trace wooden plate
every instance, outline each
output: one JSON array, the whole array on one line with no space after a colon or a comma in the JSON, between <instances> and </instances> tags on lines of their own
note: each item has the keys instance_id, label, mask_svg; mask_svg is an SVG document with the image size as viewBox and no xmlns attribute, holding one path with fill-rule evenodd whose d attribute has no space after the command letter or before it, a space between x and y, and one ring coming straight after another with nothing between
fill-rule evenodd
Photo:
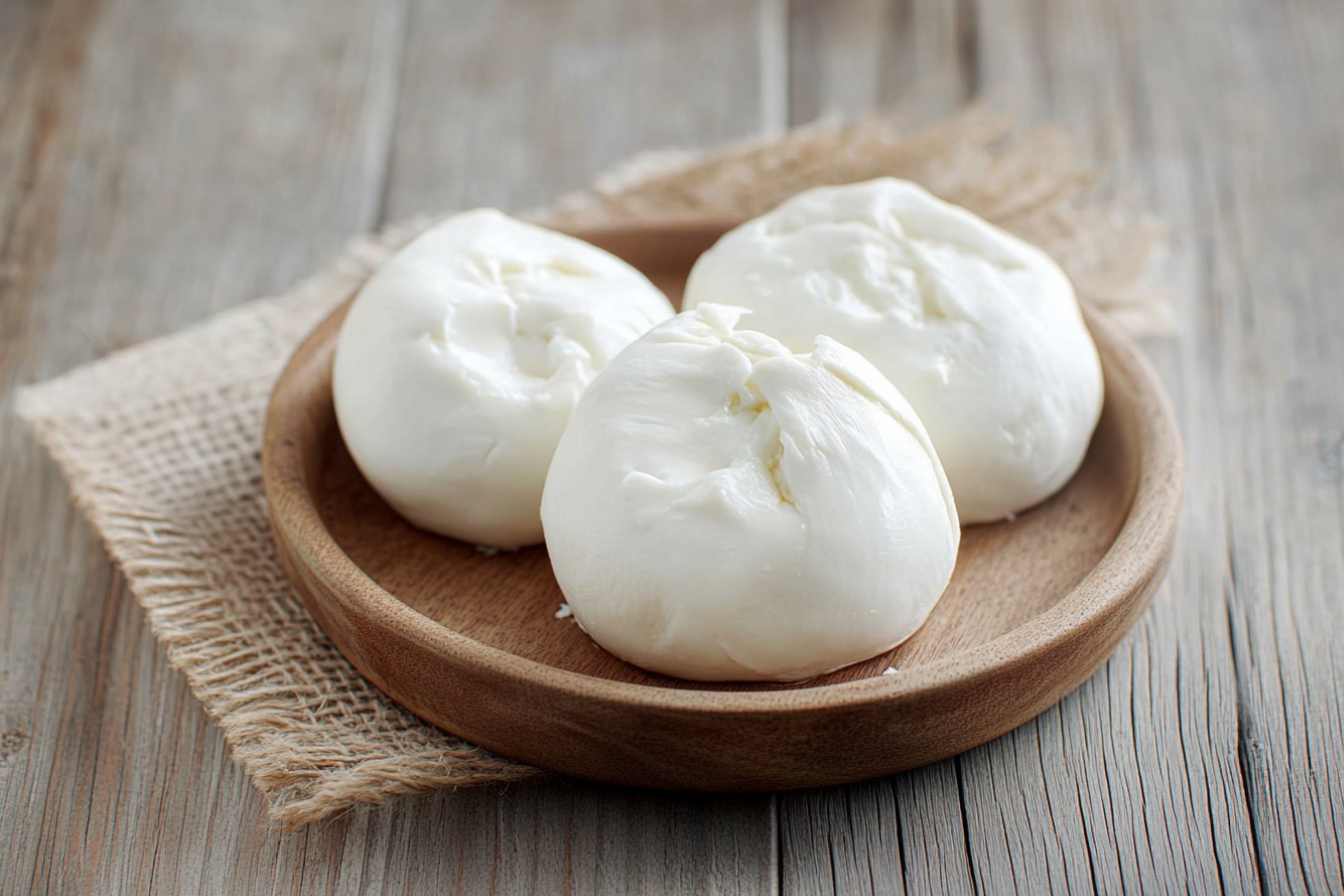
<instances>
[{"instance_id":1,"label":"wooden plate","mask_svg":"<svg viewBox=\"0 0 1344 896\"><path fill-rule=\"evenodd\" d=\"M1106 369L1105 410L1084 465L1064 491L1014 521L966 528L953 581L926 625L902 646L884 656L796 685L705 685L656 676L621 662L592 643L571 620L554 618L562 599L542 547L488 557L466 544L421 532L401 520L365 483L342 445L331 399L331 360L344 306L322 323L298 349L276 385L267 414L263 456L265 488L278 552L304 604L349 660L384 692L425 720L506 756L574 775L621 784L708 790L765 790L832 784L888 774L947 757L1000 735L1040 713L1087 678L1139 616L1166 569L1180 501L1180 440L1158 380L1133 347L1100 320L1088 317ZM652 229L631 228L578 234L638 265L676 301L691 263L725 228L693 223Z\"/></svg>"}]
</instances>

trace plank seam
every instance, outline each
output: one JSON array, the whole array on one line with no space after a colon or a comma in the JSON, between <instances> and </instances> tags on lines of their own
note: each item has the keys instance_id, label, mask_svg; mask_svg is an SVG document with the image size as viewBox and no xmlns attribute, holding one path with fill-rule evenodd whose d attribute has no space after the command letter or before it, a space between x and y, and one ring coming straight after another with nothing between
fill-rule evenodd
<instances>
[{"instance_id":1,"label":"plank seam","mask_svg":"<svg viewBox=\"0 0 1344 896\"><path fill-rule=\"evenodd\" d=\"M1186 746L1186 738L1184 720L1185 702L1182 684L1183 652L1177 643L1174 662L1174 669L1177 735L1187 782L1193 785L1192 771ZM1211 783L1208 776L1208 769L1203 769L1206 810L1211 828L1214 823L1213 809L1211 795ZM1225 877L1219 852L1216 847L1212 850L1215 868L1221 893L1227 893Z\"/></svg>"},{"instance_id":2,"label":"plank seam","mask_svg":"<svg viewBox=\"0 0 1344 896\"><path fill-rule=\"evenodd\" d=\"M975 98L980 93L981 79L979 45L979 13L977 0L958 0L955 7L955 57L959 78L963 87L963 95L968 100Z\"/></svg>"},{"instance_id":3,"label":"plank seam","mask_svg":"<svg viewBox=\"0 0 1344 896\"><path fill-rule=\"evenodd\" d=\"M1239 671L1246 660L1237 642L1232 602L1225 593L1223 604L1227 634L1232 654L1236 685L1235 689L1236 697L1235 713L1237 764L1239 779L1250 822L1249 829L1254 853L1258 888L1260 893L1266 893L1266 873L1263 850L1260 840L1259 821L1256 817L1256 806L1250 787L1250 774L1247 736L1243 720L1243 709L1245 704L1244 685ZM1230 537L1225 544L1227 559L1228 590L1235 594L1238 578L1235 556Z\"/></svg>"},{"instance_id":4,"label":"plank seam","mask_svg":"<svg viewBox=\"0 0 1344 896\"><path fill-rule=\"evenodd\" d=\"M788 126L790 119L790 12L786 0L758 0L758 41L761 117L761 132L764 137L782 133Z\"/></svg>"},{"instance_id":5,"label":"plank seam","mask_svg":"<svg viewBox=\"0 0 1344 896\"><path fill-rule=\"evenodd\" d=\"M968 868L970 872L969 878L974 895L979 896L981 891L978 870L975 865L971 842L971 836L969 828L968 809L963 772L962 755L957 755L955 759L955 770L963 833L963 840Z\"/></svg>"},{"instance_id":6,"label":"plank seam","mask_svg":"<svg viewBox=\"0 0 1344 896\"><path fill-rule=\"evenodd\" d=\"M409 0L401 0L398 7L400 11L399 33L397 37L395 76L390 88L391 98L388 111L382 124L383 132L379 170L376 185L376 201L371 229L380 229L385 226L390 194L395 155L393 149L400 119L402 102L402 90L405 79L412 12Z\"/></svg>"},{"instance_id":7,"label":"plank seam","mask_svg":"<svg viewBox=\"0 0 1344 896\"><path fill-rule=\"evenodd\" d=\"M909 866L906 854L904 839L904 824L899 803L899 796L894 782L886 782L892 794L892 805L893 805L900 876L903 893L909 893L908 872Z\"/></svg>"}]
</instances>

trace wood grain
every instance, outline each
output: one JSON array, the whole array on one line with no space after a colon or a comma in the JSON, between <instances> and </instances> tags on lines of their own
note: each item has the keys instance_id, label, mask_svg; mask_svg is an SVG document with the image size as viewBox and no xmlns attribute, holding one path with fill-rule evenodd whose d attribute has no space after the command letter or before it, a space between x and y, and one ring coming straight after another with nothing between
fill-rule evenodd
<instances>
[{"instance_id":1,"label":"wood grain","mask_svg":"<svg viewBox=\"0 0 1344 896\"><path fill-rule=\"evenodd\" d=\"M1344 406L1344 368L1336 346L1344 327L1344 309L1339 300L1339 242L1328 235L1344 211L1344 121L1318 110L1341 107L1344 92L1337 6L1297 4L1268 8L1248 3L1236 5L1237 17L1256 22L1255 34L1228 25L1218 4L1201 4L1167 41L1208 41L1222 50L1216 58L1188 60L1172 99L1194 113L1171 123L1168 136L1198 161L1191 178L1192 216L1208 236L1195 252L1206 300L1189 309L1193 331L1205 336L1195 348L1189 378L1192 396L1212 411L1207 448L1227 473L1211 495L1211 519L1221 538L1220 581L1235 670L1239 766L1248 796L1259 874L1273 892L1339 892L1344 888L1344 650L1332 634L1344 623L1340 592L1344 577ZM1217 92L1196 92L1190 85L1217 79ZM1273 102L1246 102L1253 96L1273 96Z\"/></svg>"},{"instance_id":2,"label":"wood grain","mask_svg":"<svg viewBox=\"0 0 1344 896\"><path fill-rule=\"evenodd\" d=\"M1135 754L1109 782L1118 818L1124 806L1137 849L1117 851L1123 881L1132 886L1145 879L1174 880L1190 887L1300 891L1305 882L1324 892L1340 887L1338 840L1318 824L1306 827L1303 840L1335 844L1333 863L1318 864L1315 879L1294 876L1292 834L1286 847L1255 803L1296 811L1310 798L1340 799L1337 792L1287 784L1311 767L1337 766L1336 754L1322 740L1320 758L1279 748L1261 770L1248 763L1248 730L1264 729L1246 683L1265 674L1267 657L1254 658L1237 647L1235 568L1263 562L1266 542L1237 544L1233 537L1249 507L1235 496L1261 475L1237 453L1242 445L1277 452L1293 428L1232 414L1228 400L1273 401L1276 375L1259 363L1264 335L1255 328L1227 331L1239 308L1286 309L1328 332L1339 320L1315 310L1309 298L1277 299L1268 286L1227 277L1234 268L1284 272L1309 257L1285 227L1253 247L1228 241L1228 201L1270 178L1270 187L1250 204L1272 214L1321 214L1338 205L1338 123L1314 118L1296 86L1316 81L1306 57L1294 73L1298 29L1315 27L1339 35L1340 20L1306 22L1306 7L1195 3L1173 16L1158 8L1127 17L1100 3L1089 14L1047 23L1060 32L1053 52L1039 51L1043 11L1036 10L1036 37L1022 33L989 68L1035 70L1030 80L1056 85L1049 93L1027 86L1004 100L1038 110L1093 135L1095 153L1116 161L1121 177L1172 224L1175 251L1166 271L1180 298L1180 327L1174 344L1154 346L1159 364L1174 387L1193 468L1184 523L1185 543L1170 579L1172 598L1158 601L1131 654L1119 654L1106 679L1107 703L1129 719L1128 736L1113 735L1116 748ZM1303 529L1296 503L1285 490L1256 509L1252 531L1301 532L1306 545L1339 544L1326 528ZM1276 688L1269 711L1301 714L1302 729L1339 724L1338 702L1327 699L1307 708L1305 688ZM1337 680L1344 665L1320 649L1307 664L1324 681ZM1272 191L1284 181L1328 188L1307 203ZM1307 387L1341 379L1319 355ZM1282 791L1257 794L1257 774L1281 776ZM1286 605L1315 603L1311 590L1279 591ZM1312 357L1283 341L1281 362ZM1289 146L1272 165L1257 147ZM1315 624L1330 626L1339 614L1315 608ZM1260 645L1271 626L1263 618L1249 639ZM1333 144L1336 175L1320 174ZM1282 106L1280 126L1271 126L1264 113ZM1126 782L1124 799L1115 799L1115 781ZM1280 860L1264 861L1269 846Z\"/></svg>"},{"instance_id":3,"label":"wood grain","mask_svg":"<svg viewBox=\"0 0 1344 896\"><path fill-rule=\"evenodd\" d=\"M0 426L0 641L0 892L215 892L240 862L288 877L300 871L293 842L266 835L261 800L227 758L224 744L155 645L142 616L71 503L58 474L9 414L13 386L49 376L289 283L374 221L387 107L396 71L399 19L379 3L350 2L336 15L322 3L61 3L1 3L0 80L0 231L4 274L0 289L0 365L4 406Z\"/></svg>"},{"instance_id":4,"label":"wood grain","mask_svg":"<svg viewBox=\"0 0 1344 896\"><path fill-rule=\"evenodd\" d=\"M473 4L16 2L0 3L0 637L0 892L375 892L442 891L929 892L1079 890L1339 892L1344 790L1339 631L1344 471L1337 222L1344 219L1343 8L1329 2L1031 0L789 3L706 3L684 14L649 3L525 3L488 22ZM53 469L8 415L11 390L288 282L380 217L489 201L517 207L542 202L633 150L743 136L832 110L861 111L891 101L915 116L937 115L971 94L1067 127L1173 226L1173 254L1163 271L1178 302L1178 336L1149 347L1175 399L1190 460L1183 531L1166 592L1113 661L1056 711L967 757L882 781L778 800L701 801L564 785L423 797L284 837L266 830L259 801L158 649Z\"/></svg>"},{"instance_id":5,"label":"wood grain","mask_svg":"<svg viewBox=\"0 0 1344 896\"><path fill-rule=\"evenodd\" d=\"M701 0L675 4L601 2L525 4L526 16L519 15L520 4L414 3L387 189L387 214L392 220L425 211L440 211L489 204L508 209L525 209L547 203L563 192L587 187L595 175L641 151L703 145L756 135L783 117L782 98L764 87L758 49L759 30L775 4L753 0ZM695 70L715 73L707 89L686 90L686 74Z\"/></svg>"},{"instance_id":6,"label":"wood grain","mask_svg":"<svg viewBox=\"0 0 1344 896\"><path fill-rule=\"evenodd\" d=\"M1335 174L1308 178L1295 157L1274 169L1297 182L1338 183L1338 122L1308 121L1302 99L1280 131L1247 127L1295 83L1337 85L1339 19L1316 8L1288 7L1267 15L1261 6L1139 4L1131 10L1107 3L979 4L960 31L974 24L979 93L1032 118L1054 120L1091 141L1092 152L1115 168L1121 189L1137 193L1173 224L1175 251L1164 270L1179 300L1180 329L1173 344L1150 345L1175 392L1191 463L1182 542L1166 592L1131 640L1093 680L1054 712L955 763L966 824L967 859L978 886L992 890L1165 888L1246 892L1264 885L1276 891L1337 888L1338 827L1318 824L1339 801L1339 788L1285 769L1335 765L1329 726L1339 715L1328 703L1302 714L1300 685L1269 692L1268 710L1291 719L1296 705L1302 740L1323 747L1291 762L1286 745L1252 754L1278 779L1257 798L1254 766L1246 777L1246 675L1263 666L1249 652L1264 639L1247 635L1246 653L1235 653L1229 626L1235 617L1228 562L1260 553L1238 551L1229 543L1230 489L1243 488L1252 466L1227 462L1228 446L1275 444L1277 430L1247 420L1231 435L1218 395L1234 370L1234 394L1265 397L1268 384L1261 370L1240 367L1256 342L1253 330L1242 330L1239 342L1219 342L1233 289L1249 310L1274 301L1229 278L1216 226L1220 202L1260 176L1253 153L1229 147L1227 135L1292 152L1309 147L1308 164ZM900 843L881 848L843 828L818 832L856 867L896 864ZM1257 79L1256 73L1285 70L1255 57L1293 44L1315 34L1313 52L1299 56L1295 78ZM1305 838L1318 876L1309 878L1287 831L1307 804L1318 808ZM1297 657L1300 674L1334 682L1342 671L1338 656L1319 649L1308 659ZM1284 531L1293 512L1287 502L1260 505L1256 531ZM1294 210L1319 215L1338 208L1337 191L1320 201L1293 203ZM1262 826L1268 827L1279 878L1265 870ZM900 57L917 36L888 34L888 54ZM1288 243L1261 243L1281 270L1289 256ZM1330 545L1329 538L1296 526L1306 545ZM1307 304L1305 297L1275 306L1295 318ZM781 829L788 833L796 806L781 801ZM1340 382L1321 360L1315 382ZM849 89L843 80L829 90L843 106ZM1333 333L1329 312L1307 317ZM1265 192L1257 201L1276 208L1285 201ZM1264 806L1254 824L1249 810L1258 798ZM1330 444L1328 423L1317 446ZM1234 71L1235 92L1222 89ZM1210 120L1207 102L1223 110ZM785 849L785 881L793 862ZM1050 824L1037 822L1044 805ZM1285 338L1279 350L1296 351Z\"/></svg>"}]
</instances>

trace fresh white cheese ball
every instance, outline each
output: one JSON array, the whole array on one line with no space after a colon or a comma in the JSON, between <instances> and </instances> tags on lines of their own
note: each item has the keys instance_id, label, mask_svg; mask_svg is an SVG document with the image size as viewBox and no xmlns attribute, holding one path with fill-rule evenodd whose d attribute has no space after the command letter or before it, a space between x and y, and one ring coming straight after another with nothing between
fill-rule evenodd
<instances>
[{"instance_id":1,"label":"fresh white cheese ball","mask_svg":"<svg viewBox=\"0 0 1344 896\"><path fill-rule=\"evenodd\" d=\"M620 354L594 381L576 408L553 459L541 505L550 561L571 610L596 643L633 664L669 675L701 680L799 680L871 657L902 642L922 624L949 582L961 537L955 506L939 460L918 418L896 389L862 356L823 336L809 354L795 354L765 334L735 328L743 309L705 304L660 326Z\"/></svg>"},{"instance_id":2,"label":"fresh white cheese ball","mask_svg":"<svg viewBox=\"0 0 1344 896\"><path fill-rule=\"evenodd\" d=\"M818 334L827 334L863 354L899 388L920 416L948 474L963 523L991 522L1032 506L1061 488L1079 467L1102 409L1103 383L1099 360L1067 277L1045 253L907 182L884 179L802 192L769 213L732 230L698 260L688 282L684 306L728 302L752 310L751 325L796 350L806 350Z\"/></svg>"},{"instance_id":3,"label":"fresh white cheese ball","mask_svg":"<svg viewBox=\"0 0 1344 896\"><path fill-rule=\"evenodd\" d=\"M622 348L674 312L666 297L635 269L614 256L580 240L512 219L492 209L454 215L427 231L379 268L355 299L339 335L333 375L335 409L343 438L364 477L399 513L421 528L487 546L511 548L541 541L540 500L549 461L576 401L590 381Z\"/></svg>"}]
</instances>

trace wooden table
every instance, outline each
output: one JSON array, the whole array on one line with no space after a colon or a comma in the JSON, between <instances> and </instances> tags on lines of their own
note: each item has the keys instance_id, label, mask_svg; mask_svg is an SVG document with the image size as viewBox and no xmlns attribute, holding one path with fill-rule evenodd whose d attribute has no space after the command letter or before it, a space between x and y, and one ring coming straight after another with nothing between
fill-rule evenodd
<instances>
[{"instance_id":1,"label":"wooden table","mask_svg":"<svg viewBox=\"0 0 1344 896\"><path fill-rule=\"evenodd\" d=\"M1237 0L947 3L593 2L438 3L431 0L182 0L8 0L0 4L0 565L0 892L745 892L1344 891L1344 41L1344 3ZM1165 275L1176 297L1177 336L1149 344L1180 413L1190 468L1182 537L1168 583L1134 634L1081 690L1024 728L971 753L898 778L819 792L733 799L651 794L564 783L424 796L284 835L268 827L261 802L150 637L142 614L69 499L55 468L8 413L14 389L291 283L357 233L412 213L487 203L515 209L540 204L639 149L764 134L827 113L891 104L919 117L946 112L974 95L1032 119L1062 121L1173 227Z\"/></svg>"}]
</instances>

